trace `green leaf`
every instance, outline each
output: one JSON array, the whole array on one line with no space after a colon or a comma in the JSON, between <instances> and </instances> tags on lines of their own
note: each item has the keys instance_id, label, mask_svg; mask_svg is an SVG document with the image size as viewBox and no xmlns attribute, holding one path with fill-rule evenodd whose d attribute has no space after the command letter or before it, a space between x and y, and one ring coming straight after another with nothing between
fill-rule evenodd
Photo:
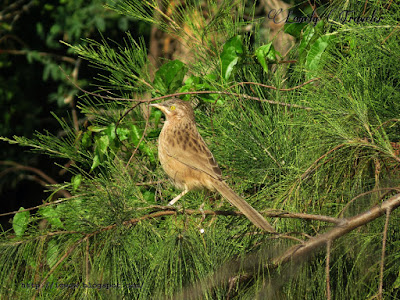
<instances>
[{"instance_id":1,"label":"green leaf","mask_svg":"<svg viewBox=\"0 0 400 300\"><path fill-rule=\"evenodd\" d=\"M54 207L50 206L44 206L46 207L41 207L38 211L38 213L46 219L50 224L56 228L64 228L64 226L62 222L59 217L59 215Z\"/></svg>"},{"instance_id":2,"label":"green leaf","mask_svg":"<svg viewBox=\"0 0 400 300\"><path fill-rule=\"evenodd\" d=\"M308 26L304 32L298 49L300 55L304 52L309 44L309 43L315 32L315 30L313 26L309 25Z\"/></svg>"},{"instance_id":3,"label":"green leaf","mask_svg":"<svg viewBox=\"0 0 400 300\"><path fill-rule=\"evenodd\" d=\"M91 171L92 171L97 167L100 165L100 159L98 154L96 154L93 158L93 160L91 168L90 172Z\"/></svg>"},{"instance_id":4,"label":"green leaf","mask_svg":"<svg viewBox=\"0 0 400 300\"><path fill-rule=\"evenodd\" d=\"M306 58L306 68L309 70L315 70L318 68L321 58L322 55L326 49L333 37L332 35L326 35L317 39L311 46Z\"/></svg>"},{"instance_id":5,"label":"green leaf","mask_svg":"<svg viewBox=\"0 0 400 300\"><path fill-rule=\"evenodd\" d=\"M155 193L147 190L147 192L146 190L143 194L143 198L147 201L149 202L154 201L155 197Z\"/></svg>"},{"instance_id":6,"label":"green leaf","mask_svg":"<svg viewBox=\"0 0 400 300\"><path fill-rule=\"evenodd\" d=\"M83 175L79 174L74 176L71 178L72 187L75 192L80 185L82 181L82 176Z\"/></svg>"},{"instance_id":7,"label":"green leaf","mask_svg":"<svg viewBox=\"0 0 400 300\"><path fill-rule=\"evenodd\" d=\"M116 138L115 129L115 124L113 123L109 125L104 132L109 138L110 140L114 140Z\"/></svg>"},{"instance_id":8,"label":"green leaf","mask_svg":"<svg viewBox=\"0 0 400 300\"><path fill-rule=\"evenodd\" d=\"M400 288L400 269L399 272L395 281L393 285L393 288L397 289Z\"/></svg>"},{"instance_id":9,"label":"green leaf","mask_svg":"<svg viewBox=\"0 0 400 300\"><path fill-rule=\"evenodd\" d=\"M159 123L161 119L163 113L159 110L157 109L152 111L152 115L154 119L154 127L157 128L158 128Z\"/></svg>"},{"instance_id":10,"label":"green leaf","mask_svg":"<svg viewBox=\"0 0 400 300\"><path fill-rule=\"evenodd\" d=\"M54 239L52 239L47 242L47 247L46 256L47 262L50 268L52 268L57 262L58 261L59 247L57 243Z\"/></svg>"},{"instance_id":11,"label":"green leaf","mask_svg":"<svg viewBox=\"0 0 400 300\"><path fill-rule=\"evenodd\" d=\"M131 132L130 139L133 144L137 147L142 136L142 133L137 126L133 125L131 125ZM154 153L150 147L146 144L144 140L142 140L140 144L138 149L143 153L147 155L152 163L156 162L155 161L155 157Z\"/></svg>"},{"instance_id":12,"label":"green leaf","mask_svg":"<svg viewBox=\"0 0 400 300\"><path fill-rule=\"evenodd\" d=\"M182 86L182 82L185 75L187 71L186 65L182 62L178 60L175 60L168 62L159 68L155 75L153 83L155 88L159 90L163 94L172 93Z\"/></svg>"},{"instance_id":13,"label":"green leaf","mask_svg":"<svg viewBox=\"0 0 400 300\"><path fill-rule=\"evenodd\" d=\"M223 50L221 54L221 58L222 76L225 80L228 80L234 68L243 54L243 44L240 35L237 35L228 40L224 45Z\"/></svg>"},{"instance_id":14,"label":"green leaf","mask_svg":"<svg viewBox=\"0 0 400 300\"><path fill-rule=\"evenodd\" d=\"M29 211L22 211L24 212L19 212L14 216L12 226L15 233L17 237L21 237L24 233L26 230L29 223L30 218L30 214ZM20 207L19 211L25 210L24 209L24 207Z\"/></svg>"},{"instance_id":15,"label":"green leaf","mask_svg":"<svg viewBox=\"0 0 400 300\"><path fill-rule=\"evenodd\" d=\"M303 22L305 23L285 23L284 28L284 32L289 34L295 37L296 38L300 38L301 34L302 31L307 24L307 23Z\"/></svg>"},{"instance_id":16,"label":"green leaf","mask_svg":"<svg viewBox=\"0 0 400 300\"><path fill-rule=\"evenodd\" d=\"M271 63L276 61L276 56L277 52L274 48L271 41L270 43L269 43L265 45L263 45L256 49L255 53L259 62L262 66L264 70L264 71L268 73L268 63Z\"/></svg>"},{"instance_id":17,"label":"green leaf","mask_svg":"<svg viewBox=\"0 0 400 300\"><path fill-rule=\"evenodd\" d=\"M102 155L107 154L107 151L110 144L110 140L108 135L101 135L100 137L96 137L96 150Z\"/></svg>"},{"instance_id":18,"label":"green leaf","mask_svg":"<svg viewBox=\"0 0 400 300\"><path fill-rule=\"evenodd\" d=\"M137 126L132 124L131 126L130 137L130 141L136 146L137 146L140 140L142 135Z\"/></svg>"},{"instance_id":19,"label":"green leaf","mask_svg":"<svg viewBox=\"0 0 400 300\"><path fill-rule=\"evenodd\" d=\"M118 137L120 141L124 141L124 140L128 139L130 132L131 131L127 128L123 128L119 127L116 129Z\"/></svg>"},{"instance_id":20,"label":"green leaf","mask_svg":"<svg viewBox=\"0 0 400 300\"><path fill-rule=\"evenodd\" d=\"M100 132L106 130L107 127L102 126L98 126L92 125L93 126L89 126L88 129L89 131L94 132Z\"/></svg>"},{"instance_id":21,"label":"green leaf","mask_svg":"<svg viewBox=\"0 0 400 300\"><path fill-rule=\"evenodd\" d=\"M209 78L211 82L216 80L216 75L212 78L208 75L207 74L204 78L192 75L193 76L191 76L185 80L185 85L178 91L181 92L194 91L213 90L213 86L210 85L208 81L204 80ZM215 94L198 94L197 97L207 102L212 102L214 103L216 99L218 99L219 95ZM185 101L190 99L190 95L186 95L182 97Z\"/></svg>"},{"instance_id":22,"label":"green leaf","mask_svg":"<svg viewBox=\"0 0 400 300\"><path fill-rule=\"evenodd\" d=\"M90 147L92 144L92 133L91 131L87 131L83 134L82 139L82 146L86 148Z\"/></svg>"}]
</instances>

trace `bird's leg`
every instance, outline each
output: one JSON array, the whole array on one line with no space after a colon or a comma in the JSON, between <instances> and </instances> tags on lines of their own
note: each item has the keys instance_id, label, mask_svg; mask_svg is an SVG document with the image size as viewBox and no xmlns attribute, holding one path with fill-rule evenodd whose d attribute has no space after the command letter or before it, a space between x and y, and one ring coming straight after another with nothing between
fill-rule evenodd
<instances>
[{"instance_id":1,"label":"bird's leg","mask_svg":"<svg viewBox=\"0 0 400 300\"><path fill-rule=\"evenodd\" d=\"M173 205L182 197L189 191L187 187L185 185L185 188L183 192L178 195L168 203L168 206L172 206Z\"/></svg>"}]
</instances>

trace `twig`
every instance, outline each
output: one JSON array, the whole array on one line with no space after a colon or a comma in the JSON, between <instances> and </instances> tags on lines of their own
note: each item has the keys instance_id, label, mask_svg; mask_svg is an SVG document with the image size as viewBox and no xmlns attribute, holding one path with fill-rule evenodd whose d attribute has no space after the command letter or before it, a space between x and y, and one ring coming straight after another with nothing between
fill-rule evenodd
<instances>
[{"instance_id":1,"label":"twig","mask_svg":"<svg viewBox=\"0 0 400 300\"><path fill-rule=\"evenodd\" d=\"M75 132L76 133L80 132L79 131L79 124L78 117L76 109L76 102L74 99L74 94L70 94L67 98L66 97L64 101L70 105L72 116ZM71 75L75 83L78 79L79 69L81 62L81 58L78 58L75 63L75 65Z\"/></svg>"},{"instance_id":2,"label":"twig","mask_svg":"<svg viewBox=\"0 0 400 300\"><path fill-rule=\"evenodd\" d=\"M327 300L330 300L331 298L330 279L330 260L331 246L331 242L332 241L328 240L326 246L326 267L325 272L326 270L326 288Z\"/></svg>"},{"instance_id":3,"label":"twig","mask_svg":"<svg viewBox=\"0 0 400 300\"><path fill-rule=\"evenodd\" d=\"M311 254L315 250L324 244L328 241L333 241L349 232L374 220L386 213L390 209L392 211L400 206L400 194L396 194L396 195L385 201L379 206L375 206L367 211L352 217L343 219L343 223L341 225L337 226L325 233L317 235L302 245L296 245L292 247L282 255L273 260L273 265L277 266L277 265L289 262L290 261L297 261Z\"/></svg>"},{"instance_id":4,"label":"twig","mask_svg":"<svg viewBox=\"0 0 400 300\"><path fill-rule=\"evenodd\" d=\"M294 218L306 220L312 220L325 222L332 223L337 225L342 224L343 220L339 218L329 217L331 216L318 215L302 213L292 213L284 211L272 212L271 212L265 211L267 212L262 212L262 214L268 217L283 218Z\"/></svg>"},{"instance_id":5,"label":"twig","mask_svg":"<svg viewBox=\"0 0 400 300\"><path fill-rule=\"evenodd\" d=\"M76 59L70 57L58 55L57 54L42 52L37 52L38 55L46 57L53 57L59 60L73 64L77 63L76 62ZM5 54L18 55L26 55L30 52L34 52L33 51L23 50L4 50L0 49L0 54Z\"/></svg>"},{"instance_id":6,"label":"twig","mask_svg":"<svg viewBox=\"0 0 400 300\"><path fill-rule=\"evenodd\" d=\"M387 237L388 229L388 227L390 219L391 207L386 208L386 217L382 241L382 249L380 267L380 274L379 278L380 278L378 293L378 299L383 299L383 282L385 254Z\"/></svg>"},{"instance_id":7,"label":"twig","mask_svg":"<svg viewBox=\"0 0 400 300\"><path fill-rule=\"evenodd\" d=\"M205 91L185 92L175 93L163 96L151 98L146 100L142 99L139 100L137 99L120 98L105 96L85 90L78 86L75 82L71 81L74 86L78 89L84 93L97 97L108 100L121 101L130 101L135 102L146 103L184 95L188 95L211 94L217 94L231 96L235 96L235 97L258 101L280 106L297 108L302 109L308 110L312 110L312 108L299 105L295 104L291 104L272 100L263 99L256 97L251 96L244 94L240 94L231 92L221 91ZM63 71L66 77L70 80L70 76Z\"/></svg>"},{"instance_id":8,"label":"twig","mask_svg":"<svg viewBox=\"0 0 400 300\"><path fill-rule=\"evenodd\" d=\"M344 219L342 224L335 227L325 233L316 235L303 243L291 247L283 254L272 259L269 264L264 266L265 273L269 273L274 268L287 263L291 263L297 265L316 252L320 247L341 237L359 227L367 224L380 217L384 214L394 210L400 206L400 193L383 202L380 206L375 206L369 210L350 218ZM201 296L204 290L209 290L217 286L224 284L228 284L230 278L232 278L232 270L235 269L234 273L240 271L240 265L235 261L230 261L220 268L220 271L215 273L210 277L184 289L172 297L175 299L202 298ZM243 274L247 281L252 279L254 275L251 270L250 272ZM257 273L259 272L259 265L250 267ZM256 257L255 262L261 259ZM229 264L229 272L226 271Z\"/></svg>"},{"instance_id":9,"label":"twig","mask_svg":"<svg viewBox=\"0 0 400 300\"><path fill-rule=\"evenodd\" d=\"M389 34L381 43L382 46L396 31L400 28L398 25L400 24L398 23Z\"/></svg>"},{"instance_id":10,"label":"twig","mask_svg":"<svg viewBox=\"0 0 400 300\"><path fill-rule=\"evenodd\" d=\"M313 170L313 167L321 160L333 152L337 150L346 145L346 144L342 143L344 144L340 144L331 149L318 158L317 160L312 163L310 167L306 170L300 178L303 180L307 178Z\"/></svg>"},{"instance_id":11,"label":"twig","mask_svg":"<svg viewBox=\"0 0 400 300\"><path fill-rule=\"evenodd\" d=\"M135 183L136 186L151 186L157 184L163 183L167 181L165 180L159 180L159 181L143 182Z\"/></svg>"},{"instance_id":12,"label":"twig","mask_svg":"<svg viewBox=\"0 0 400 300\"><path fill-rule=\"evenodd\" d=\"M374 190L376 189L369 191L365 192L358 195L349 201L342 210L339 214L339 217L342 217L344 213L348 208L351 204L352 203L357 199L366 195L377 192L384 191L393 191L400 192L400 188L395 187L392 187L388 188L381 188Z\"/></svg>"},{"instance_id":13,"label":"twig","mask_svg":"<svg viewBox=\"0 0 400 300\"><path fill-rule=\"evenodd\" d=\"M314 81L322 79L320 78L314 78L312 79L307 81L297 86L290 88L278 88L274 86L271 86L255 82L241 82L228 87L228 89L231 89L236 86L241 85L241 86L246 85L253 85L260 86L266 88L273 89L271 90L286 91L291 91L302 87Z\"/></svg>"},{"instance_id":14,"label":"twig","mask_svg":"<svg viewBox=\"0 0 400 300\"><path fill-rule=\"evenodd\" d=\"M126 169L128 167L131 161L135 155L137 151L138 150L140 145L144 139L144 137L145 137L149 122L149 117L150 119L149 112L146 117L146 121L144 130L143 131L142 135L136 147L128 161L126 165Z\"/></svg>"},{"instance_id":15,"label":"twig","mask_svg":"<svg viewBox=\"0 0 400 300\"><path fill-rule=\"evenodd\" d=\"M43 279L40 284L40 288L36 290L36 291L32 299L36 299L36 297L39 291L44 285L47 281L48 279L54 272L61 263L73 252L75 248L79 245L85 240L88 238L86 237L84 237L79 240L73 245L69 248L67 252L60 258L50 270Z\"/></svg>"},{"instance_id":16,"label":"twig","mask_svg":"<svg viewBox=\"0 0 400 300\"><path fill-rule=\"evenodd\" d=\"M85 256L85 284L88 285L89 283L89 265L90 251L89 247L90 243L89 238L86 238L86 243ZM85 292L86 295L88 293L88 289L86 289Z\"/></svg>"},{"instance_id":17,"label":"twig","mask_svg":"<svg viewBox=\"0 0 400 300\"><path fill-rule=\"evenodd\" d=\"M0 161L0 165L9 165L13 166L13 168L9 168L5 170L4 170L0 173L0 177L4 176L6 173L11 171L18 170L25 170L30 171L38 175L43 179L49 184L54 184L52 185L58 184L55 180L46 174L42 171L40 169L29 166L25 166L15 162L11 161ZM63 194L65 198L69 198L72 196L67 190L61 189L59 192Z\"/></svg>"},{"instance_id":18,"label":"twig","mask_svg":"<svg viewBox=\"0 0 400 300\"><path fill-rule=\"evenodd\" d=\"M61 203L65 201L71 200L71 199L80 197L83 195L79 195L75 196L72 196L68 198L64 199L62 199L47 203L33 207L28 208L23 210L9 212L0 214L0 217L4 216L11 215L21 212L34 210L43 207L53 205Z\"/></svg>"}]
</instances>

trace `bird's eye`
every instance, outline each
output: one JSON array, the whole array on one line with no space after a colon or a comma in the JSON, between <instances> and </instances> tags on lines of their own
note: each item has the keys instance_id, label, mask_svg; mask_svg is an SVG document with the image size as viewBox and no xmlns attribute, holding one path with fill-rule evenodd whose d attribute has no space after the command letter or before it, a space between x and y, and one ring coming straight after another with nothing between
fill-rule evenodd
<instances>
[{"instance_id":1,"label":"bird's eye","mask_svg":"<svg viewBox=\"0 0 400 300\"><path fill-rule=\"evenodd\" d=\"M175 110L176 107L173 105L170 107L170 110Z\"/></svg>"}]
</instances>

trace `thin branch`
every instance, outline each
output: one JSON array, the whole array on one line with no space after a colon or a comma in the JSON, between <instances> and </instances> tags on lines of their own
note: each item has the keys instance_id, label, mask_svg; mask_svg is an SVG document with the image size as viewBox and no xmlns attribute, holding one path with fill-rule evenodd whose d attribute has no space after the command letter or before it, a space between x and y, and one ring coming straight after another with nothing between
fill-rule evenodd
<instances>
[{"instance_id":1,"label":"thin branch","mask_svg":"<svg viewBox=\"0 0 400 300\"><path fill-rule=\"evenodd\" d=\"M326 245L326 270L325 268L326 276L326 290L327 300L330 300L331 298L330 278L330 264L331 246L331 241L329 240Z\"/></svg>"},{"instance_id":2,"label":"thin branch","mask_svg":"<svg viewBox=\"0 0 400 300\"><path fill-rule=\"evenodd\" d=\"M326 245L354 230L359 227L367 224L387 213L392 211L400 206L400 193L383 202L380 206L376 206L360 214L350 218L343 219L343 223L322 234L319 234L300 244L295 245L291 247L282 254L272 259L268 264L264 266L265 272L268 273L273 269L283 264L290 263L297 265L315 253L321 246ZM201 296L205 290L210 290L223 284L229 284L229 279L233 277L232 272L240 272L240 264L235 261L231 261L220 267L220 271L215 273L210 277L184 289L173 297L175 299L202 298ZM246 282L252 279L255 274L250 272L240 275L246 278ZM258 274L260 267L251 265L251 269ZM256 259L249 259L249 261L258 261L262 258ZM229 265L229 273L227 270ZM260 255L265 255L265 252Z\"/></svg>"},{"instance_id":3,"label":"thin branch","mask_svg":"<svg viewBox=\"0 0 400 300\"><path fill-rule=\"evenodd\" d=\"M7 168L9 169L4 170L0 173L0 177L4 176L7 173L11 171L20 170L26 170L32 172L36 174L40 177L46 182L53 185L58 184L55 180L46 174L42 171L40 169L29 166L25 166L15 162L11 161L0 161L0 165L7 165L14 166L11 168ZM69 198L73 196L66 190L62 189L58 191L64 195L64 197Z\"/></svg>"},{"instance_id":4,"label":"thin branch","mask_svg":"<svg viewBox=\"0 0 400 300\"><path fill-rule=\"evenodd\" d=\"M228 89L232 89L233 87L241 85L241 86L248 85L253 85L260 86L266 88L273 89L271 90L286 91L290 91L295 90L304 86L314 81L320 80L322 78L313 78L297 86L290 88L278 88L274 86L271 86L255 82L240 82L229 87L228 88Z\"/></svg>"},{"instance_id":5,"label":"thin branch","mask_svg":"<svg viewBox=\"0 0 400 300\"><path fill-rule=\"evenodd\" d=\"M90 242L88 238L86 238L85 256L85 284L88 285L89 283L89 263L90 253L89 248ZM89 292L88 291L88 289L86 289L85 293Z\"/></svg>"},{"instance_id":6,"label":"thin branch","mask_svg":"<svg viewBox=\"0 0 400 300\"><path fill-rule=\"evenodd\" d=\"M79 124L77 112L76 107L76 103L74 94L70 94L69 96L64 99L65 103L69 104L71 109L72 116L75 132L76 133L80 132L79 131ZM75 63L75 65L71 75L74 81L77 82L78 79L79 69L81 62L81 58L78 58Z\"/></svg>"},{"instance_id":7,"label":"thin branch","mask_svg":"<svg viewBox=\"0 0 400 300\"><path fill-rule=\"evenodd\" d=\"M39 56L48 57L52 57L59 60L70 63L71 64L75 64L77 60L71 57L63 56L51 53L43 52L36 52ZM25 50L11 50L13 49L4 50L0 49L0 54L22 55L26 55L30 52L34 52L35 51Z\"/></svg>"},{"instance_id":8,"label":"thin branch","mask_svg":"<svg viewBox=\"0 0 400 300\"><path fill-rule=\"evenodd\" d=\"M381 204L353 217L343 219L343 223L337 226L325 233L317 235L301 245L295 245L288 250L282 255L273 259L273 265L277 266L277 265L289 262L290 261L298 261L311 254L318 248L329 241L333 241L353 230L359 227L367 224L383 215L389 211L392 211L400 206L400 193L385 201Z\"/></svg>"},{"instance_id":9,"label":"thin branch","mask_svg":"<svg viewBox=\"0 0 400 300\"><path fill-rule=\"evenodd\" d=\"M386 211L386 216L385 225L383 233L382 244L382 249L380 267L380 277L378 293L378 299L383 299L383 279L385 255L386 247L387 236L389 223L390 219L391 207L388 207Z\"/></svg>"},{"instance_id":10,"label":"thin branch","mask_svg":"<svg viewBox=\"0 0 400 300\"><path fill-rule=\"evenodd\" d=\"M330 223L336 224L337 225L342 223L343 221L342 219L321 215L308 214L304 213L293 213L281 210L276 210L274 211L268 210L264 211L259 212L266 217L279 218L290 218L308 220L312 220ZM241 216L244 214L239 211L233 211L211 210L203 210L185 209L184 213L191 215L212 215L237 216ZM179 209L175 207L171 206L150 205L150 206L138 208L136 209L139 210L154 209L166 211L171 211L175 213L179 211Z\"/></svg>"},{"instance_id":11,"label":"thin branch","mask_svg":"<svg viewBox=\"0 0 400 300\"><path fill-rule=\"evenodd\" d=\"M342 210L339 214L340 217L342 217L344 213L355 200L366 195L377 192L384 191L393 191L400 192L400 188L395 187L391 187L389 188L381 188L374 190L376 189L369 191L365 192L358 195L349 201Z\"/></svg>"},{"instance_id":12,"label":"thin branch","mask_svg":"<svg viewBox=\"0 0 400 300\"><path fill-rule=\"evenodd\" d=\"M40 289L44 286L48 279L54 272L61 263L74 251L74 249L84 241L88 238L87 237L83 237L70 247L66 253L60 258L50 270L43 279L40 284L39 289L37 289L32 299L36 299L36 297Z\"/></svg>"},{"instance_id":13,"label":"thin branch","mask_svg":"<svg viewBox=\"0 0 400 300\"><path fill-rule=\"evenodd\" d=\"M328 216L302 213L293 213L284 211L280 211L274 212L264 211L266 212L260 212L267 217L282 218L294 218L306 220L312 220L319 221L336 224L337 225L341 224L343 221L342 219Z\"/></svg>"},{"instance_id":14,"label":"thin branch","mask_svg":"<svg viewBox=\"0 0 400 300\"><path fill-rule=\"evenodd\" d=\"M151 186L157 184L163 183L167 181L165 180L160 180L158 181L144 182L140 182L134 184L137 186Z\"/></svg>"},{"instance_id":15,"label":"thin branch","mask_svg":"<svg viewBox=\"0 0 400 300\"><path fill-rule=\"evenodd\" d=\"M151 114L147 113L145 127L143 131L142 135L136 147L128 161L126 165L126 167L128 167L131 161L135 155L137 151L138 150L140 145L144 139L146 132L148 128L149 121L150 115Z\"/></svg>"},{"instance_id":16,"label":"thin branch","mask_svg":"<svg viewBox=\"0 0 400 300\"><path fill-rule=\"evenodd\" d=\"M262 99L258 97L251 96L244 94L222 91L205 91L185 92L175 93L158 97L151 98L146 100L142 99L139 100L137 99L120 98L105 96L82 89L81 87L71 80L69 75L64 72L65 76L69 79L74 86L82 92L93 96L108 100L121 101L130 101L135 102L146 103L184 95L188 95L211 94L217 94L237 97L251 100L255 100L261 102L265 102L271 104L280 106L297 108L307 110L312 110L312 108L299 105L295 104L291 104L272 100Z\"/></svg>"},{"instance_id":17,"label":"thin branch","mask_svg":"<svg viewBox=\"0 0 400 300\"><path fill-rule=\"evenodd\" d=\"M66 201L71 200L71 199L80 197L83 195L78 195L76 196L72 196L68 198L64 199L62 199L47 203L33 207L28 208L23 210L9 212L0 214L0 217L4 216L11 215L21 212L34 210L43 207L53 205Z\"/></svg>"},{"instance_id":18,"label":"thin branch","mask_svg":"<svg viewBox=\"0 0 400 300\"><path fill-rule=\"evenodd\" d=\"M331 149L318 158L317 160L312 163L310 167L306 170L300 178L303 180L307 178L312 172L313 171L314 171L318 168L313 169L313 168L317 163L330 154L335 151L341 148L347 144L344 143L342 144L340 144Z\"/></svg>"}]
</instances>

